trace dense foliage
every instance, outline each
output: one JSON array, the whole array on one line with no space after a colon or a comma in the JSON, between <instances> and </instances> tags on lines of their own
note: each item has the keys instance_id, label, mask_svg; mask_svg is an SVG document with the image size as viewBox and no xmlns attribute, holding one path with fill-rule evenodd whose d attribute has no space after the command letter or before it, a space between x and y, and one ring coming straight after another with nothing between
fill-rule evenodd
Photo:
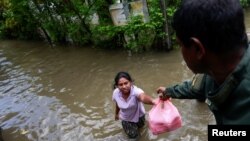
<instances>
[{"instance_id":1,"label":"dense foliage","mask_svg":"<svg viewBox=\"0 0 250 141\"><path fill-rule=\"evenodd\" d=\"M147 6L149 14L149 22L144 22L142 16L129 16L127 25L120 26L114 26L109 9L109 6L115 3L115 0L0 0L0 39L7 39L38 40L45 40L52 44L63 43L67 43L82 46L89 44L103 48L110 48L114 49L117 48L126 49L135 52L141 52L148 49L167 50L171 50L173 47L173 42L175 41L175 37L170 25L173 14L181 0L147 0ZM249 6L250 0L240 0L244 7ZM124 3L134 1L132 0L123 0ZM98 20L93 20L97 17Z\"/></svg>"}]
</instances>

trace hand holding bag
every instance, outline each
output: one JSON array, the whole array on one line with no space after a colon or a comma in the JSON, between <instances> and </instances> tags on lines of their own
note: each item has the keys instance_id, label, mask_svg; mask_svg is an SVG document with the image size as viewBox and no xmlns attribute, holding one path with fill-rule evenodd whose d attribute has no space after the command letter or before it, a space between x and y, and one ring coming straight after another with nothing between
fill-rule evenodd
<instances>
[{"instance_id":1,"label":"hand holding bag","mask_svg":"<svg viewBox=\"0 0 250 141\"><path fill-rule=\"evenodd\" d=\"M151 130L154 135L160 134L165 132L169 132L177 129L181 127L182 125L182 120L180 114L178 110L172 103L170 100L171 99L163 100L159 99L161 98L157 98L156 101L156 103L149 112L149 119L148 121L150 130Z\"/></svg>"}]
</instances>

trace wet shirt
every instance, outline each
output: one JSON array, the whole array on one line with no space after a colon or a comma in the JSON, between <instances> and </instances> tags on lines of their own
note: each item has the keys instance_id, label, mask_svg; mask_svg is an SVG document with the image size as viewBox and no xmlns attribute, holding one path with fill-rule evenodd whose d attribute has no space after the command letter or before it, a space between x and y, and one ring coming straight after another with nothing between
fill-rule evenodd
<instances>
[{"instance_id":1,"label":"wet shirt","mask_svg":"<svg viewBox=\"0 0 250 141\"><path fill-rule=\"evenodd\" d=\"M116 88L113 92L112 100L115 101L120 109L119 113L119 117L121 120L133 122L138 122L140 117L144 115L145 115L145 109L142 102L140 102L138 98L140 94L144 93L144 91L136 86L134 84L131 88L129 97L125 100L122 96L122 94L118 88Z\"/></svg>"}]
</instances>

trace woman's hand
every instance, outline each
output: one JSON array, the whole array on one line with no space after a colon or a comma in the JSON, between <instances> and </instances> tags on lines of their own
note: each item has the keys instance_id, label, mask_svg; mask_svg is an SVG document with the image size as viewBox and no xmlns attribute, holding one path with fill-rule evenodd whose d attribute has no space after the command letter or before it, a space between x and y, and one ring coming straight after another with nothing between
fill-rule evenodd
<instances>
[{"instance_id":1,"label":"woman's hand","mask_svg":"<svg viewBox=\"0 0 250 141\"><path fill-rule=\"evenodd\" d=\"M153 99L152 102L153 105L157 105L158 101L158 99Z\"/></svg>"},{"instance_id":2,"label":"woman's hand","mask_svg":"<svg viewBox=\"0 0 250 141\"><path fill-rule=\"evenodd\" d=\"M162 87L162 86L158 88L157 87L157 91L156 89L158 95L160 99L165 100L169 99L171 97L166 96L166 91L165 93L166 87Z\"/></svg>"}]
</instances>

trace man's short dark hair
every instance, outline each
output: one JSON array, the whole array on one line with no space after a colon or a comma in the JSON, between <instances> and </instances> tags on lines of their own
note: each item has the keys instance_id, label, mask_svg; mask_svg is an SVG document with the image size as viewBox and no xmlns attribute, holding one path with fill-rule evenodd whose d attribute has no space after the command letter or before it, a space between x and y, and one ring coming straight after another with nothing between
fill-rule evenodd
<instances>
[{"instance_id":1,"label":"man's short dark hair","mask_svg":"<svg viewBox=\"0 0 250 141\"><path fill-rule=\"evenodd\" d=\"M195 37L199 39L202 43L204 47L216 53L223 53L232 51L238 48L243 46L247 46L248 41L245 29L244 18L244 12L239 0L183 0L180 7L174 15L172 25L176 32L176 35L179 39L186 47L190 46L191 37Z\"/></svg>"}]
</instances>

